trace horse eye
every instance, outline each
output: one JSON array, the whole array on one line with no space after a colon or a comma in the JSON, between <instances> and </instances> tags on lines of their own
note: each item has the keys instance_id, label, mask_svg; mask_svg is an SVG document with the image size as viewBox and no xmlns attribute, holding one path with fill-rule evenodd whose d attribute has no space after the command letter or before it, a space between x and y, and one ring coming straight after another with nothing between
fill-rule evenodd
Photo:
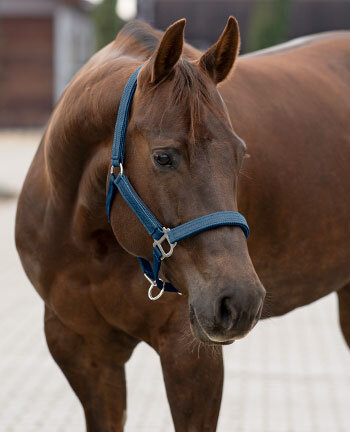
<instances>
[{"instance_id":1,"label":"horse eye","mask_svg":"<svg viewBox=\"0 0 350 432\"><path fill-rule=\"evenodd\" d=\"M157 164L163 166L170 166L172 165L172 161L170 155L166 153L161 153L154 155L154 159Z\"/></svg>"}]
</instances>

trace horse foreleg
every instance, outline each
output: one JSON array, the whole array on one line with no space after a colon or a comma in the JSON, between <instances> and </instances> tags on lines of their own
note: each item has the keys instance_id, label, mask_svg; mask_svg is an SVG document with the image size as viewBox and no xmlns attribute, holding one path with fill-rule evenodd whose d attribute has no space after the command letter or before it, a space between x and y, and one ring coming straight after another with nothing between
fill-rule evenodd
<instances>
[{"instance_id":1,"label":"horse foreleg","mask_svg":"<svg viewBox=\"0 0 350 432\"><path fill-rule=\"evenodd\" d=\"M124 364L130 356L136 344L130 337L121 332L107 326L102 335L87 336L76 333L63 324L52 311L46 308L45 313L45 334L49 349L54 359L61 369L81 402L85 413L87 432L122 432L126 417L126 389Z\"/></svg>"},{"instance_id":2,"label":"horse foreleg","mask_svg":"<svg viewBox=\"0 0 350 432\"><path fill-rule=\"evenodd\" d=\"M347 343L350 349L350 283L343 288L337 292L338 296L339 310L339 319L342 332Z\"/></svg>"},{"instance_id":3,"label":"horse foreleg","mask_svg":"<svg viewBox=\"0 0 350 432\"><path fill-rule=\"evenodd\" d=\"M177 334L167 334L160 343L158 351L160 355L166 390L176 432L212 432L216 430L221 401L223 380L223 360L221 347L216 347L194 344L188 344Z\"/></svg>"}]
</instances>

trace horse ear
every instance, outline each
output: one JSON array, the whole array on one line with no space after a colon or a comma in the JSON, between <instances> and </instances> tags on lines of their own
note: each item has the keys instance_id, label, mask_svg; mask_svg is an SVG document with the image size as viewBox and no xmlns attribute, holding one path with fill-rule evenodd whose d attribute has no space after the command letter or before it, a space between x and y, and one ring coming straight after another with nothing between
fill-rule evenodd
<instances>
[{"instance_id":1,"label":"horse ear","mask_svg":"<svg viewBox=\"0 0 350 432\"><path fill-rule=\"evenodd\" d=\"M228 20L225 28L218 41L205 53L202 56L199 63L202 68L207 72L216 85L226 78L231 70L236 59L237 58L240 46L240 36L238 22L233 16L230 16Z\"/></svg>"},{"instance_id":2,"label":"horse ear","mask_svg":"<svg viewBox=\"0 0 350 432\"><path fill-rule=\"evenodd\" d=\"M186 19L181 19L172 24L165 32L155 53L152 60L153 65L152 66L151 80L153 83L157 83L170 73L173 68L178 61L182 53L184 40L184 28L186 23Z\"/></svg>"}]
</instances>

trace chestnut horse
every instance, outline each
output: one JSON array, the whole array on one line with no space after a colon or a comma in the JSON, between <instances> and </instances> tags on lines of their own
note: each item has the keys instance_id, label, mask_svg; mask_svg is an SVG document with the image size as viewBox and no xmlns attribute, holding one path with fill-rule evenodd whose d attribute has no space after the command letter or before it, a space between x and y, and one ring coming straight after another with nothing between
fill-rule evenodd
<instances>
[{"instance_id":1,"label":"chestnut horse","mask_svg":"<svg viewBox=\"0 0 350 432\"><path fill-rule=\"evenodd\" d=\"M176 431L215 431L217 422L223 382L222 345L245 336L261 317L281 315L336 291L338 295L341 327L346 341L350 345L350 121L349 69L350 65L350 32L337 32L310 37L238 59L240 39L237 21L231 16L218 42L203 54L183 41L184 20L177 21L163 33L137 21L128 23L113 42L92 57L71 82L54 111L27 176L18 204L16 227L17 247L26 273L45 303L45 334L50 351L83 405L89 432L114 432L123 430L126 412L125 364L140 341L146 341L160 356L168 398ZM130 75L142 64L127 130L125 171L138 194L164 226L172 227L212 212L240 210L248 220L252 233L248 243L240 227L222 227L203 232L178 244L172 257L163 261L162 277L173 283L184 294L166 293L155 303L147 298L148 285L139 268L135 255L151 259L152 239L118 192L115 197L109 224L105 208L114 125L122 92ZM191 338L204 343L200 352L189 348Z\"/></svg>"}]
</instances>

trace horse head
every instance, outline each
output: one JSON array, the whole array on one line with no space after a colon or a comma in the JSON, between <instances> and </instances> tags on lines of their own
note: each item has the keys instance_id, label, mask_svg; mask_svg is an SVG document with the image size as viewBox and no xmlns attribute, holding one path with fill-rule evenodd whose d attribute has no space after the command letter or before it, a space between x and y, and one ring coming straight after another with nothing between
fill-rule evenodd
<instances>
[{"instance_id":1,"label":"horse head","mask_svg":"<svg viewBox=\"0 0 350 432\"><path fill-rule=\"evenodd\" d=\"M124 169L138 194L164 226L173 227L193 219L213 212L226 211L237 211L237 196L238 176L246 150L245 143L234 131L226 108L217 87L231 72L238 54L240 41L238 23L231 16L218 42L199 58L190 58L183 56L184 33L185 20L177 21L167 29L160 41L157 49L143 65L139 73L126 136L126 158ZM190 319L194 333L200 340L210 343L229 343L247 334L255 325L261 314L265 292L250 259L244 234L239 227L221 227L201 233L178 244L171 258L164 260L162 269L164 277L176 285L189 299ZM111 223L115 237L124 249L133 255L151 258L152 241L137 218L118 193L111 211Z\"/></svg>"}]
</instances>

